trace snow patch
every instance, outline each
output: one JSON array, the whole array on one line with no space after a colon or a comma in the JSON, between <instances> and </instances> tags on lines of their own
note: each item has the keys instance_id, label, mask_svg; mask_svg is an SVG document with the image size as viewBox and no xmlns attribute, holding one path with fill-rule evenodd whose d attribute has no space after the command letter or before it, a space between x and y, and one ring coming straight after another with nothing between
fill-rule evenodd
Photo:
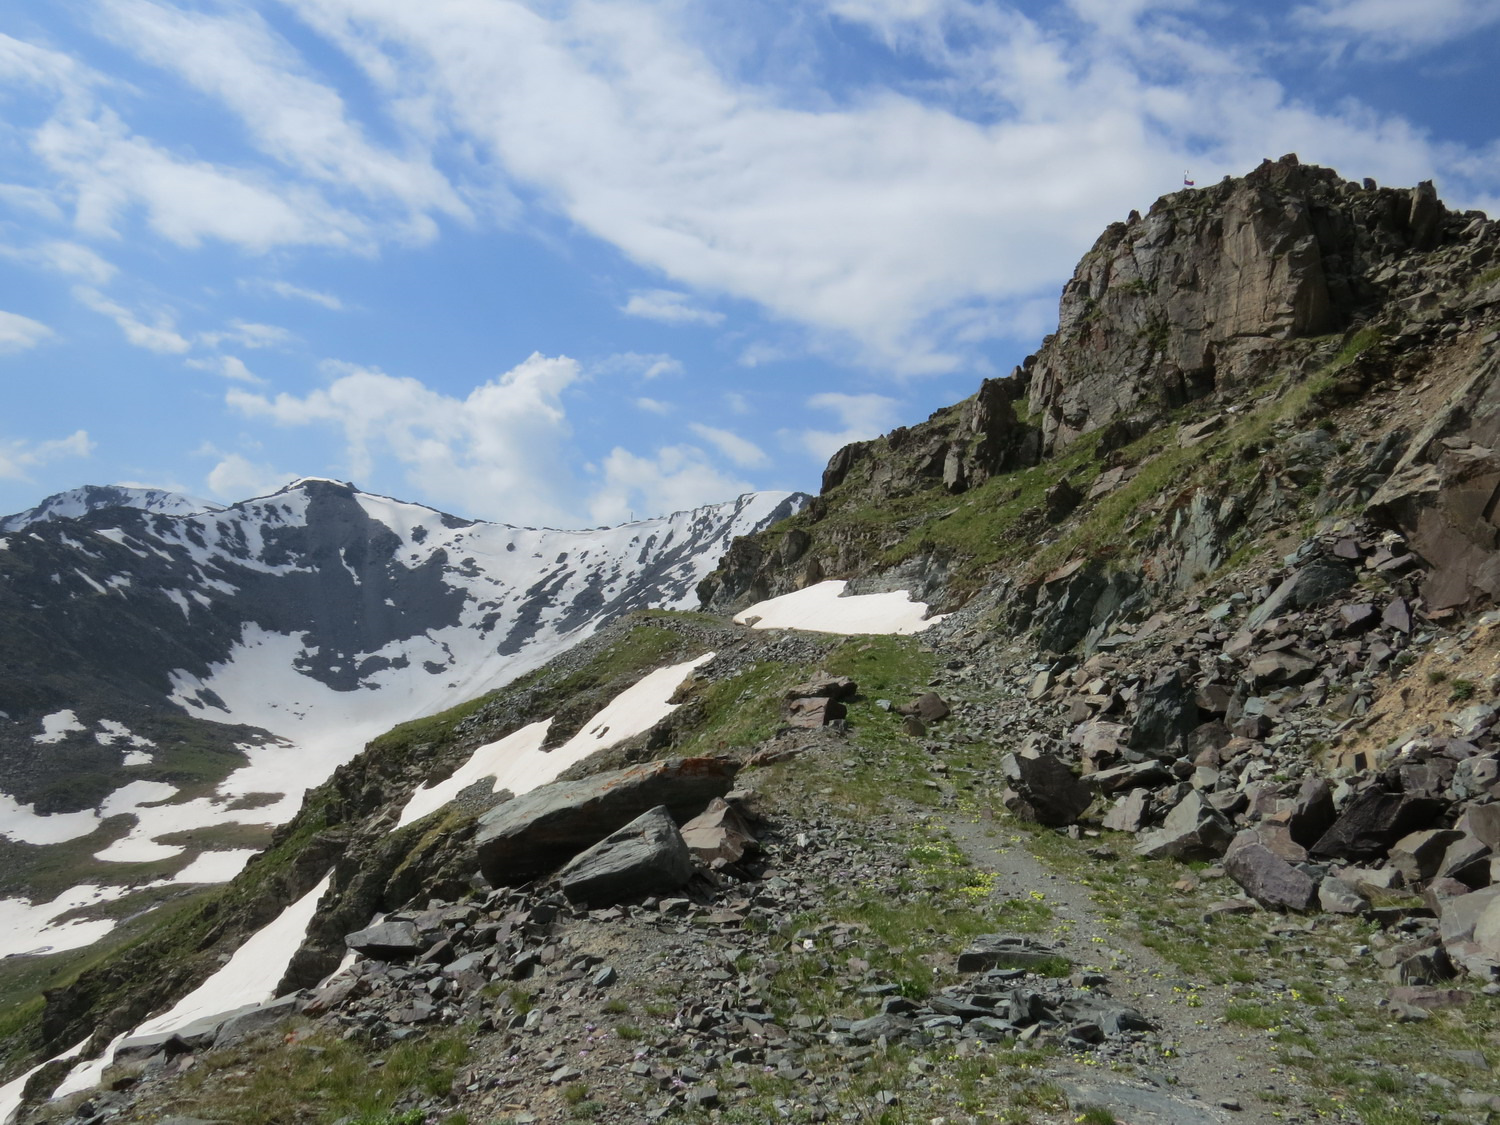
<instances>
[{"instance_id":1,"label":"snow patch","mask_svg":"<svg viewBox=\"0 0 1500 1125\"><path fill-rule=\"evenodd\" d=\"M72 887L50 902L34 904L21 898L0 898L0 957L63 951L83 947L101 939L116 927L115 919L74 920L54 925L54 920L67 912L119 899L129 892L130 888L86 885Z\"/></svg>"},{"instance_id":2,"label":"snow patch","mask_svg":"<svg viewBox=\"0 0 1500 1125\"><path fill-rule=\"evenodd\" d=\"M255 849L233 849L220 851L205 851L169 880L172 884L203 884L228 882L241 872L252 857L260 853Z\"/></svg>"},{"instance_id":3,"label":"snow patch","mask_svg":"<svg viewBox=\"0 0 1500 1125\"><path fill-rule=\"evenodd\" d=\"M907 590L865 595L843 595L848 582L840 580L822 582L792 593L757 603L734 617L735 623L752 624L755 629L785 628L816 632L874 635L906 635L920 632L943 620L943 615L928 617L928 604L912 600Z\"/></svg>"},{"instance_id":4,"label":"snow patch","mask_svg":"<svg viewBox=\"0 0 1500 1125\"><path fill-rule=\"evenodd\" d=\"M712 652L687 662L654 671L614 698L564 744L548 752L541 750L551 719L529 725L500 740L480 747L451 777L430 788L418 788L402 811L397 827L405 826L445 805L464 789L487 776L494 775L493 793L507 788L516 796L551 781L578 761L646 731L678 708L667 701L695 669L713 658Z\"/></svg>"},{"instance_id":5,"label":"snow patch","mask_svg":"<svg viewBox=\"0 0 1500 1125\"><path fill-rule=\"evenodd\" d=\"M43 733L33 736L33 742L40 744L53 744L61 742L69 733L86 731L87 727L79 722L73 710L65 709L43 717L41 721Z\"/></svg>"}]
</instances>

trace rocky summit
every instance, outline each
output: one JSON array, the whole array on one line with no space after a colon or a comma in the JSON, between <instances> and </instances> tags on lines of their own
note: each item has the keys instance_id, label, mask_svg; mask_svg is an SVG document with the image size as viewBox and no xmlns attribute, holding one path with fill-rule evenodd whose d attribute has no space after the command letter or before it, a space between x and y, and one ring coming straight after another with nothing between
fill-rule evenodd
<instances>
[{"instance_id":1,"label":"rocky summit","mask_svg":"<svg viewBox=\"0 0 1500 1125\"><path fill-rule=\"evenodd\" d=\"M1431 189L1356 184L1287 156L1220 184L1170 195L1104 232L1063 291L1058 329L1014 372L926 420L838 451L807 506L736 539L696 588L701 611L625 615L499 690L394 728L338 767L232 883L189 898L140 939L80 963L11 959L7 1106L29 1122L503 1122L1491 1122L1500 1111L1500 554L1500 228L1483 214L1450 212ZM873 607L903 590L933 611L914 635L865 610L843 634L765 625L838 590ZM62 511L7 542L79 543L92 517ZM211 661L183 661L178 706L214 706ZM303 659L330 683L347 674L352 641ZM398 613L407 585L375 591Z\"/></svg>"}]
</instances>

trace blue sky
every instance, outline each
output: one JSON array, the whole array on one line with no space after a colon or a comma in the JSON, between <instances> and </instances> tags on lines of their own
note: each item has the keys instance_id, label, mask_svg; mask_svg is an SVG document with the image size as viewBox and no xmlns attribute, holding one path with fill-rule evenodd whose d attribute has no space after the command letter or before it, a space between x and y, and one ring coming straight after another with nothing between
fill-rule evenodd
<instances>
[{"instance_id":1,"label":"blue sky","mask_svg":"<svg viewBox=\"0 0 1500 1125\"><path fill-rule=\"evenodd\" d=\"M523 524L590 526L670 511L760 488L816 489L823 461L839 444L919 420L1019 362L1054 324L1060 285L1103 226L1179 187L1185 168L1202 184L1286 153L1395 186L1433 177L1449 205L1495 211L1500 192L1499 0L1303 0L1250 4L1186 0L1073 0L1009 4L951 0L531 0L7 0L0 24L0 514L81 482L150 484L229 501L268 491L296 475L326 475L465 515Z\"/></svg>"}]
</instances>

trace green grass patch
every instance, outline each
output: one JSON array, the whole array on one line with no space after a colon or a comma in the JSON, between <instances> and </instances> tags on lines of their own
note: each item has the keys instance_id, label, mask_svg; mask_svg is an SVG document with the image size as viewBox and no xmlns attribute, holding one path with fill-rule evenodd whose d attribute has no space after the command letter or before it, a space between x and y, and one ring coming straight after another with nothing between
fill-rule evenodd
<instances>
[{"instance_id":1,"label":"green grass patch","mask_svg":"<svg viewBox=\"0 0 1500 1125\"><path fill-rule=\"evenodd\" d=\"M251 1041L238 1047L207 1052L182 1081L171 1111L242 1125L324 1125L347 1118L373 1125L416 1125L426 1119L420 1110L396 1108L403 1099L448 1095L456 1072L468 1055L467 1037L458 1030L401 1043L375 1058L367 1046L324 1033L279 1050L264 1041Z\"/></svg>"}]
</instances>

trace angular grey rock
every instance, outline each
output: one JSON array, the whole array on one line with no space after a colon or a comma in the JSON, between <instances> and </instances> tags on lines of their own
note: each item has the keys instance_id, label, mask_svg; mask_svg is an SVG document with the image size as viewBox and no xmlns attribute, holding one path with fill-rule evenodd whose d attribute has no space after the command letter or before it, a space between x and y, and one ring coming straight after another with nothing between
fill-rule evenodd
<instances>
[{"instance_id":1,"label":"angular grey rock","mask_svg":"<svg viewBox=\"0 0 1500 1125\"><path fill-rule=\"evenodd\" d=\"M715 798L703 813L684 824L681 829L681 836L689 850L699 861L707 865L718 859L728 863L737 863L758 845L748 822L736 809L721 798Z\"/></svg>"},{"instance_id":2,"label":"angular grey rock","mask_svg":"<svg viewBox=\"0 0 1500 1125\"><path fill-rule=\"evenodd\" d=\"M1134 1125L1222 1125L1220 1117L1205 1105L1176 1098L1159 1089L1101 1080L1078 1080L1064 1079L1059 1083L1067 1096L1072 1111L1080 1115L1090 1108L1106 1110L1119 1120L1127 1121Z\"/></svg>"},{"instance_id":3,"label":"angular grey rock","mask_svg":"<svg viewBox=\"0 0 1500 1125\"><path fill-rule=\"evenodd\" d=\"M1173 668L1158 675L1141 693L1135 720L1127 743L1131 748L1174 757L1185 754L1188 736L1198 724L1197 708L1192 694L1185 685L1180 670Z\"/></svg>"},{"instance_id":4,"label":"angular grey rock","mask_svg":"<svg viewBox=\"0 0 1500 1125\"><path fill-rule=\"evenodd\" d=\"M1391 845L1388 856L1388 864L1400 872L1408 886L1423 882L1438 874L1444 857L1450 845L1462 838L1462 833L1447 829L1424 829L1406 835Z\"/></svg>"},{"instance_id":5,"label":"angular grey rock","mask_svg":"<svg viewBox=\"0 0 1500 1125\"><path fill-rule=\"evenodd\" d=\"M1310 908L1318 897L1318 883L1305 873L1290 865L1258 841L1233 848L1222 863L1227 874L1258 902L1267 907L1304 911Z\"/></svg>"},{"instance_id":6,"label":"angular grey rock","mask_svg":"<svg viewBox=\"0 0 1500 1125\"><path fill-rule=\"evenodd\" d=\"M1102 826L1108 830L1134 833L1139 832L1147 822L1151 803L1150 791L1146 789L1135 789L1117 800L1102 819Z\"/></svg>"},{"instance_id":7,"label":"angular grey rock","mask_svg":"<svg viewBox=\"0 0 1500 1125\"><path fill-rule=\"evenodd\" d=\"M1318 900L1321 909L1329 913L1354 915L1366 912L1370 904L1356 889L1337 877L1327 876L1318 884Z\"/></svg>"},{"instance_id":8,"label":"angular grey rock","mask_svg":"<svg viewBox=\"0 0 1500 1125\"><path fill-rule=\"evenodd\" d=\"M1351 586L1356 579L1353 568L1341 562L1319 561L1300 568L1281 583L1247 618L1246 627L1251 630L1258 629L1272 619L1295 609L1309 608L1327 600Z\"/></svg>"},{"instance_id":9,"label":"angular grey rock","mask_svg":"<svg viewBox=\"0 0 1500 1125\"><path fill-rule=\"evenodd\" d=\"M1057 955L1050 946L1024 935L978 934L959 955L957 967L959 972L968 973L984 972L996 968L1030 968L1048 961Z\"/></svg>"},{"instance_id":10,"label":"angular grey rock","mask_svg":"<svg viewBox=\"0 0 1500 1125\"><path fill-rule=\"evenodd\" d=\"M1002 771L1009 784L1001 799L1007 809L1021 818L1050 826L1061 826L1073 823L1088 807L1093 799L1092 791L1072 773L1071 769L1058 757L1047 753L1033 758L1008 753L1002 761Z\"/></svg>"},{"instance_id":11,"label":"angular grey rock","mask_svg":"<svg viewBox=\"0 0 1500 1125\"><path fill-rule=\"evenodd\" d=\"M677 890L689 881L695 870L691 855L670 813L664 805L648 811L577 856L559 872L558 878L564 894L571 900L595 907L649 894L662 894Z\"/></svg>"},{"instance_id":12,"label":"angular grey rock","mask_svg":"<svg viewBox=\"0 0 1500 1125\"><path fill-rule=\"evenodd\" d=\"M951 712L949 705L935 692L926 692L912 703L896 708L898 714L914 716L926 724L937 723L948 717Z\"/></svg>"},{"instance_id":13,"label":"angular grey rock","mask_svg":"<svg viewBox=\"0 0 1500 1125\"><path fill-rule=\"evenodd\" d=\"M786 721L789 726L800 729L819 729L837 720L847 717L847 709L844 704L828 697L815 696L792 699L786 707Z\"/></svg>"},{"instance_id":14,"label":"angular grey rock","mask_svg":"<svg viewBox=\"0 0 1500 1125\"><path fill-rule=\"evenodd\" d=\"M215 1046L227 1046L255 1032L281 1024L299 1014L306 1005L306 999L300 995L292 994L242 1011L225 1020L219 1029Z\"/></svg>"},{"instance_id":15,"label":"angular grey rock","mask_svg":"<svg viewBox=\"0 0 1500 1125\"><path fill-rule=\"evenodd\" d=\"M422 937L417 925L410 921L392 921L379 924L345 935L345 944L351 949L365 956L381 960L406 960L414 957L424 949L427 943Z\"/></svg>"},{"instance_id":16,"label":"angular grey rock","mask_svg":"<svg viewBox=\"0 0 1500 1125\"><path fill-rule=\"evenodd\" d=\"M915 1029L915 1024L911 1020L901 1016L886 1014L879 1014L867 1019L856 1021L849 1026L848 1036L857 1043L872 1043L879 1039L884 1038L889 1041L896 1041L912 1033Z\"/></svg>"},{"instance_id":17,"label":"angular grey rock","mask_svg":"<svg viewBox=\"0 0 1500 1125\"><path fill-rule=\"evenodd\" d=\"M1173 775L1162 763L1152 760L1145 762L1128 764L1084 775L1082 782L1102 795L1111 795L1124 790L1155 787L1172 782Z\"/></svg>"},{"instance_id":18,"label":"angular grey rock","mask_svg":"<svg viewBox=\"0 0 1500 1125\"><path fill-rule=\"evenodd\" d=\"M1170 811L1159 829L1143 834L1134 847L1136 854L1149 858L1173 857L1183 859L1214 858L1222 854L1233 838L1233 829L1225 817L1213 807L1200 791L1192 790Z\"/></svg>"},{"instance_id":19,"label":"angular grey rock","mask_svg":"<svg viewBox=\"0 0 1500 1125\"><path fill-rule=\"evenodd\" d=\"M1328 858L1370 859L1384 855L1390 845L1411 831L1428 827L1446 806L1446 802L1436 798L1416 797L1372 787L1359 793L1348 803L1328 830L1308 850L1313 859Z\"/></svg>"},{"instance_id":20,"label":"angular grey rock","mask_svg":"<svg viewBox=\"0 0 1500 1125\"><path fill-rule=\"evenodd\" d=\"M685 820L702 811L709 801L728 792L738 768L735 763L715 758L689 758L652 762L579 780L544 785L481 815L475 837L480 869L494 886L514 886L550 872L584 849L658 805L665 805L675 817Z\"/></svg>"},{"instance_id":21,"label":"angular grey rock","mask_svg":"<svg viewBox=\"0 0 1500 1125\"><path fill-rule=\"evenodd\" d=\"M1304 683L1316 676L1317 666L1314 662L1286 652L1274 652L1262 655L1251 661L1246 668L1246 675L1257 688L1278 687Z\"/></svg>"},{"instance_id":22,"label":"angular grey rock","mask_svg":"<svg viewBox=\"0 0 1500 1125\"><path fill-rule=\"evenodd\" d=\"M1310 778L1302 783L1286 818L1287 828L1292 839L1305 848L1317 842L1338 817L1330 785L1324 778Z\"/></svg>"}]
</instances>

